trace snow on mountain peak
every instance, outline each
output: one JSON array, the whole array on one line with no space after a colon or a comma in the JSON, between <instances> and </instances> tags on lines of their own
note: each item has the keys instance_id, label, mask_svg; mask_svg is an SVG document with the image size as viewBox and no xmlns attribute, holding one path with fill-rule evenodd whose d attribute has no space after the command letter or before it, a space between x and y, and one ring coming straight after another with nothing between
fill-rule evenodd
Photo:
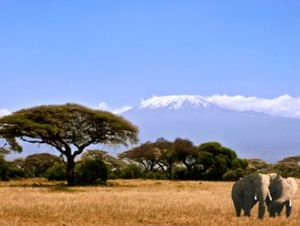
<instances>
[{"instance_id":1,"label":"snow on mountain peak","mask_svg":"<svg viewBox=\"0 0 300 226\"><path fill-rule=\"evenodd\" d=\"M152 109L163 108L168 108L177 110L182 108L183 107L187 106L191 106L194 108L204 107L208 107L209 103L201 96L185 95L170 95L168 96L154 96L148 99L141 101L140 106L140 108L148 108Z\"/></svg>"},{"instance_id":2,"label":"snow on mountain peak","mask_svg":"<svg viewBox=\"0 0 300 226\"><path fill-rule=\"evenodd\" d=\"M168 96L154 96L148 99L141 101L140 105L140 109L151 109L166 108L173 109L177 110L188 106L189 107L198 108L203 107L216 106L225 109L235 111L251 111L260 113L264 113L270 115L275 116L292 118L296 118L300 119L300 97L293 97L288 95L284 95L271 99L254 97L250 97L239 95L234 96L222 95L203 96L195 95L170 95Z\"/></svg>"}]
</instances>

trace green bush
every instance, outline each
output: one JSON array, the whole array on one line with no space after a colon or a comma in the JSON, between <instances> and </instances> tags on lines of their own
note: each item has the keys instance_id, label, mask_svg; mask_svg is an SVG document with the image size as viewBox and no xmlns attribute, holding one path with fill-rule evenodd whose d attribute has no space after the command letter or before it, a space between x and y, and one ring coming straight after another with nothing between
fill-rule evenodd
<instances>
[{"instance_id":1,"label":"green bush","mask_svg":"<svg viewBox=\"0 0 300 226\"><path fill-rule=\"evenodd\" d=\"M222 177L224 181L233 181L238 180L238 179L243 177L245 173L244 174L244 170L240 168L239 168L235 170L228 170L225 174L224 173Z\"/></svg>"},{"instance_id":2,"label":"green bush","mask_svg":"<svg viewBox=\"0 0 300 226\"><path fill-rule=\"evenodd\" d=\"M273 166L273 171L274 171L279 174L285 177L300 177L300 167L298 163L294 162L279 162Z\"/></svg>"},{"instance_id":3,"label":"green bush","mask_svg":"<svg viewBox=\"0 0 300 226\"><path fill-rule=\"evenodd\" d=\"M108 177L108 170L105 164L101 159L97 158L87 158L83 160L76 164L75 171L75 175L76 183L79 184L93 184L104 183L107 181Z\"/></svg>"},{"instance_id":4,"label":"green bush","mask_svg":"<svg viewBox=\"0 0 300 226\"><path fill-rule=\"evenodd\" d=\"M26 176L26 174L24 170L16 165L14 162L6 161L2 159L2 161L0 161L0 180L7 181L10 179L21 178L25 178Z\"/></svg>"},{"instance_id":5,"label":"green bush","mask_svg":"<svg viewBox=\"0 0 300 226\"><path fill-rule=\"evenodd\" d=\"M235 181L237 177L236 172L233 170L228 170L223 176L223 180L226 181Z\"/></svg>"},{"instance_id":6,"label":"green bush","mask_svg":"<svg viewBox=\"0 0 300 226\"><path fill-rule=\"evenodd\" d=\"M27 176L26 171L25 173L24 169L20 168L13 162L8 162L7 173L7 177L10 179L22 178L26 178Z\"/></svg>"},{"instance_id":7,"label":"green bush","mask_svg":"<svg viewBox=\"0 0 300 226\"><path fill-rule=\"evenodd\" d=\"M51 180L61 181L66 179L66 168L65 164L55 163L55 164L47 169L44 176L49 180L53 181Z\"/></svg>"},{"instance_id":8,"label":"green bush","mask_svg":"<svg viewBox=\"0 0 300 226\"><path fill-rule=\"evenodd\" d=\"M188 179L188 175L187 170L186 168L179 168L175 169L174 175L174 179L177 180L184 180Z\"/></svg>"},{"instance_id":9,"label":"green bush","mask_svg":"<svg viewBox=\"0 0 300 226\"><path fill-rule=\"evenodd\" d=\"M22 167L30 177L39 177L43 176L48 168L52 166L56 163L62 163L62 160L57 156L47 153L39 153L37 154L33 154L26 157L21 163Z\"/></svg>"},{"instance_id":10,"label":"green bush","mask_svg":"<svg viewBox=\"0 0 300 226\"><path fill-rule=\"evenodd\" d=\"M132 179L139 178L143 178L143 173L141 167L137 166L139 165L134 164L130 164L128 165L121 170L121 178L126 179Z\"/></svg>"},{"instance_id":11,"label":"green bush","mask_svg":"<svg viewBox=\"0 0 300 226\"><path fill-rule=\"evenodd\" d=\"M150 171L146 173L144 173L144 178L147 179L151 179L160 180L167 179L165 175L165 174L160 171Z\"/></svg>"}]
</instances>

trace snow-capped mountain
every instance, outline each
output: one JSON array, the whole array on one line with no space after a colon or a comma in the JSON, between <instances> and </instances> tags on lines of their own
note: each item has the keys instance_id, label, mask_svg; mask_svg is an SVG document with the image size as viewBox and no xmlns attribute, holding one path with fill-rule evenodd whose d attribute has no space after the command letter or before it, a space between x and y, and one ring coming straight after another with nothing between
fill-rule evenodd
<instances>
[{"instance_id":1,"label":"snow-capped mountain","mask_svg":"<svg viewBox=\"0 0 300 226\"><path fill-rule=\"evenodd\" d=\"M254 158L261 158L268 161L276 161L286 156L299 155L300 139L300 120L299 116L300 108L299 99L288 96L287 95L272 99L261 99L254 97L235 96L235 97L217 95L208 97L198 96L180 95L182 96L157 96L141 101L140 105L125 112L122 115L140 127L140 140L143 142L149 140L154 140L159 137L163 137L172 140L178 137L187 138L192 140L196 144L208 141L217 141L236 150L241 157Z\"/></svg>"}]
</instances>

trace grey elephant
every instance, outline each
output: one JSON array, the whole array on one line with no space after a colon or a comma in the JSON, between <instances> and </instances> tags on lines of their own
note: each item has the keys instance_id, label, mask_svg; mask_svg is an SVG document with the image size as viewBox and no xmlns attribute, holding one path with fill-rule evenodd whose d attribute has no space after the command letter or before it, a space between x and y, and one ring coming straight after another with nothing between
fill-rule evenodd
<instances>
[{"instance_id":1,"label":"grey elephant","mask_svg":"<svg viewBox=\"0 0 300 226\"><path fill-rule=\"evenodd\" d=\"M236 216L240 217L242 209L244 212L244 216L251 216L251 210L258 201L259 204L258 218L262 219L265 212L265 208L266 200L272 200L269 190L270 180L270 176L263 174L252 174L245 177L234 183L232 190L232 198L234 206L236 211Z\"/></svg>"},{"instance_id":2,"label":"grey elephant","mask_svg":"<svg viewBox=\"0 0 300 226\"><path fill-rule=\"evenodd\" d=\"M274 217L277 215L279 216L284 206L286 207L286 217L290 217L292 213L293 199L297 191L297 183L294 178L288 177L290 178L282 178L281 176L277 176L270 181L270 187L269 189L273 200L267 202L268 208L269 213L270 217Z\"/></svg>"}]
</instances>

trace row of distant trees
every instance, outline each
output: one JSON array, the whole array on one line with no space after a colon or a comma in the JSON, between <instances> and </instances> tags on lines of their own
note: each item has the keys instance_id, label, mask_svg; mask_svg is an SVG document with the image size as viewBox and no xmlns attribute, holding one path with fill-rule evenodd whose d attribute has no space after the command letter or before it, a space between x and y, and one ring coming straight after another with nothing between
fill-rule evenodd
<instances>
[{"instance_id":1,"label":"row of distant trees","mask_svg":"<svg viewBox=\"0 0 300 226\"><path fill-rule=\"evenodd\" d=\"M148 142L124 152L115 157L102 150L88 150L77 160L75 170L75 180L77 184L90 184L103 183L108 179L118 179L116 178L129 179L141 178L148 179L169 179L192 180L236 180L244 175L256 172L268 173L271 172L276 172L284 176L300 177L300 156L286 158L275 164L270 164L258 159L239 159L234 151L221 145L220 143L214 142L205 143L195 147L192 142L188 140L179 138L172 142L161 138L154 142ZM3 155L0 155L0 179L5 180L16 178L44 177L50 180L66 180L66 163L62 156L57 156L47 153L40 153L31 155L11 161L6 161Z\"/></svg>"},{"instance_id":2,"label":"row of distant trees","mask_svg":"<svg viewBox=\"0 0 300 226\"><path fill-rule=\"evenodd\" d=\"M212 180L235 179L244 175L247 165L246 161L238 158L235 152L229 148L223 146L219 143L215 142L204 143L199 146L195 146L190 140L178 138L173 142L161 138L154 142L148 142L125 152L120 154L119 157L126 160L133 165L137 165L141 170L143 175L150 177L153 176L158 176L169 179L184 179L197 180L201 179L208 180Z\"/></svg>"},{"instance_id":3,"label":"row of distant trees","mask_svg":"<svg viewBox=\"0 0 300 226\"><path fill-rule=\"evenodd\" d=\"M248 159L248 167L247 169L248 173L257 172L263 173L267 173L276 172L285 177L296 177L300 178L300 156L294 156L292 157L288 157L281 160L274 164L270 164L262 160L258 159Z\"/></svg>"}]
</instances>

